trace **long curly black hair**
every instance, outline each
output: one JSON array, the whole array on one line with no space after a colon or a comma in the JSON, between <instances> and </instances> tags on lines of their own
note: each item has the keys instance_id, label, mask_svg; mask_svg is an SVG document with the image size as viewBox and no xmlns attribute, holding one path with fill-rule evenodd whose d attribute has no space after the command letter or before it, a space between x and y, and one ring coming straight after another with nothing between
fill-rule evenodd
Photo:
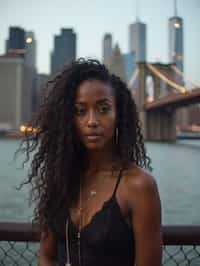
<instances>
[{"instance_id":1,"label":"long curly black hair","mask_svg":"<svg viewBox=\"0 0 200 266\"><path fill-rule=\"evenodd\" d=\"M132 162L141 167L151 170L151 161L146 152L137 111L136 105L127 86L120 78L115 75L110 73L105 66L98 61L90 59L88 61L82 58L65 67L53 80L48 81L45 88L46 94L41 105L39 110L27 125L30 130L25 132L25 136L18 151L27 153L25 163L29 160L31 155L31 164L27 180L22 184L31 184L30 202L34 204L34 213L33 222L38 224L42 230L51 227L63 229L63 221L68 208L78 194L80 177L85 165L84 157L84 149L77 145L77 140L74 133L73 116L74 118L74 104L76 91L81 82L90 79L102 81L111 85L114 90L117 107L117 117L118 139L116 150L122 161L127 163Z\"/></svg>"}]
</instances>

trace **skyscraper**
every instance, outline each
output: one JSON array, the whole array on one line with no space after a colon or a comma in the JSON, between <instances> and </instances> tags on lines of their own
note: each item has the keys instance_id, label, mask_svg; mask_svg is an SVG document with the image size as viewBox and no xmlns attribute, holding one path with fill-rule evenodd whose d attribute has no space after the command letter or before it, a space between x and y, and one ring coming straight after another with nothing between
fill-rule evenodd
<instances>
[{"instance_id":1,"label":"skyscraper","mask_svg":"<svg viewBox=\"0 0 200 266\"><path fill-rule=\"evenodd\" d=\"M34 33L30 31L29 33L29 31L25 33L25 46L26 50L25 55L25 63L32 73L32 77L31 92L31 98L32 100L31 103L33 113L35 110L36 112L37 91L35 90L37 90L36 85L37 87L36 81L37 83L37 78L36 59L36 41L34 35Z\"/></svg>"},{"instance_id":2,"label":"skyscraper","mask_svg":"<svg viewBox=\"0 0 200 266\"><path fill-rule=\"evenodd\" d=\"M7 41L6 42L6 53L9 54L13 54L23 58L25 57L25 33L24 29L23 29L19 27L10 27L9 30L9 37Z\"/></svg>"},{"instance_id":3,"label":"skyscraper","mask_svg":"<svg viewBox=\"0 0 200 266\"><path fill-rule=\"evenodd\" d=\"M176 0L174 0L174 16L169 19L169 61L176 64L176 65L179 69L179 70L183 71L184 67L183 66L183 25L183 19L177 15L177 4Z\"/></svg>"},{"instance_id":4,"label":"skyscraper","mask_svg":"<svg viewBox=\"0 0 200 266\"><path fill-rule=\"evenodd\" d=\"M131 52L130 53L122 54L122 56L124 61L126 76L127 83L130 80L134 70L136 66L135 61L135 53Z\"/></svg>"},{"instance_id":5,"label":"skyscraper","mask_svg":"<svg viewBox=\"0 0 200 266\"><path fill-rule=\"evenodd\" d=\"M112 54L112 35L110 33L106 33L104 36L103 41L103 63L108 66L109 65Z\"/></svg>"},{"instance_id":6,"label":"skyscraper","mask_svg":"<svg viewBox=\"0 0 200 266\"><path fill-rule=\"evenodd\" d=\"M1 56L0 59L0 124L7 125L7 127L14 130L19 128L19 126L25 123L30 119L32 111L32 106L31 102L32 98L31 96L32 80L32 72L29 67L25 63L23 58L17 57Z\"/></svg>"},{"instance_id":7,"label":"skyscraper","mask_svg":"<svg viewBox=\"0 0 200 266\"><path fill-rule=\"evenodd\" d=\"M110 62L108 66L109 71L114 74L118 76L124 81L126 82L126 73L125 64L121 53L118 44L113 48L112 54Z\"/></svg>"},{"instance_id":8,"label":"skyscraper","mask_svg":"<svg viewBox=\"0 0 200 266\"><path fill-rule=\"evenodd\" d=\"M34 33L32 32L25 32L25 30L19 27L15 27L13 26L9 28L9 36L7 41L6 42L6 53L5 58L19 58L19 57L24 60L23 61L26 70L27 68L30 73L30 78L33 81L29 83L30 88L26 88L28 89L22 93L27 93L28 90L28 92L31 99L30 105L31 109L31 111L35 111L36 99L36 80L37 76L36 61L36 41L34 37ZM17 67L17 69L22 69L19 67Z\"/></svg>"},{"instance_id":9,"label":"skyscraper","mask_svg":"<svg viewBox=\"0 0 200 266\"><path fill-rule=\"evenodd\" d=\"M135 55L135 57L136 63L141 62L145 62L146 60L146 24L143 23L138 20L140 19L137 19L135 23L129 25L129 51L134 53Z\"/></svg>"},{"instance_id":10,"label":"skyscraper","mask_svg":"<svg viewBox=\"0 0 200 266\"><path fill-rule=\"evenodd\" d=\"M26 47L25 60L26 64L31 67L36 68L36 41L34 37L34 33L32 32L26 32L25 35L25 49Z\"/></svg>"},{"instance_id":11,"label":"skyscraper","mask_svg":"<svg viewBox=\"0 0 200 266\"><path fill-rule=\"evenodd\" d=\"M46 97L48 93L46 86L45 86L49 78L49 75L40 73L40 74L37 75L37 84L36 101L36 110L38 110L45 96Z\"/></svg>"},{"instance_id":12,"label":"skyscraper","mask_svg":"<svg viewBox=\"0 0 200 266\"><path fill-rule=\"evenodd\" d=\"M61 29L61 34L54 37L54 49L52 53L51 54L51 73L54 74L58 71L60 71L64 64L65 65L71 63L71 61L76 59L76 35L73 30L74 29Z\"/></svg>"},{"instance_id":13,"label":"skyscraper","mask_svg":"<svg viewBox=\"0 0 200 266\"><path fill-rule=\"evenodd\" d=\"M184 71L183 60L183 19L177 15L177 2L178 1L174 0L174 16L170 18L169 19L169 60L171 63L175 63L177 67L180 71ZM187 128L189 121L189 109L187 108L181 108L177 110L176 119L177 126L181 129L183 129ZM181 76L176 76L176 82L182 85L184 82Z\"/></svg>"}]
</instances>

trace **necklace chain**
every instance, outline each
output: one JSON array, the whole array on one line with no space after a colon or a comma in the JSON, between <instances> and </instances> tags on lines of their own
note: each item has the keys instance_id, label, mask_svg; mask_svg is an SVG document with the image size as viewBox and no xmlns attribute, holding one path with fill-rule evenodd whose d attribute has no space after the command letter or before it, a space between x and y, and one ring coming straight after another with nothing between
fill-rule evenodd
<instances>
[{"instance_id":1,"label":"necklace chain","mask_svg":"<svg viewBox=\"0 0 200 266\"><path fill-rule=\"evenodd\" d=\"M81 232L83 221L83 214L82 197L82 187L81 178L80 181L80 194L79 198L80 196L79 203L79 222L77 238L78 244L78 252L79 266L81 266ZM90 190L90 194L86 200L85 203L87 203L90 198L96 196L97 192L94 190Z\"/></svg>"},{"instance_id":2,"label":"necklace chain","mask_svg":"<svg viewBox=\"0 0 200 266\"><path fill-rule=\"evenodd\" d=\"M83 214L82 197L82 187L81 178L80 181L80 187L79 204L79 223L77 237L78 250L78 254L79 266L81 266L81 232L83 221ZM68 232L69 228L69 222L67 218L66 227L66 236L67 254L68 260L65 265L66 266L71 266L70 254L69 249L69 236ZM90 194L86 200L85 203L87 203L90 198L96 196L97 192L94 190L90 190Z\"/></svg>"},{"instance_id":3,"label":"necklace chain","mask_svg":"<svg viewBox=\"0 0 200 266\"><path fill-rule=\"evenodd\" d=\"M80 214L79 218L79 222L78 233L77 237L78 243L78 254L79 266L81 266L81 235L82 219L82 189L81 178L80 181L80 193L79 197L80 197L79 201L80 199L79 204L79 212L80 210L79 216Z\"/></svg>"}]
</instances>

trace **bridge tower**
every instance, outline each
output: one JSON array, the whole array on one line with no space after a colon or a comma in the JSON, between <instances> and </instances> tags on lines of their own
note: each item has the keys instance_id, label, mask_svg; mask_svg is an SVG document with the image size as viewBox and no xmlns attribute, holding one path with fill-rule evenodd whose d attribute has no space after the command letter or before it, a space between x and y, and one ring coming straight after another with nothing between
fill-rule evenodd
<instances>
[{"instance_id":1,"label":"bridge tower","mask_svg":"<svg viewBox=\"0 0 200 266\"><path fill-rule=\"evenodd\" d=\"M151 80L151 85L153 90L153 94L152 96L154 101L158 99L162 96L168 95L174 93L173 89L159 78L159 76L152 72L146 63L138 63L139 73L139 78L138 89L137 89L134 97L138 108L141 122L142 122L144 138L147 140L156 141L176 141L176 110L170 107L166 108L157 108L149 110L145 110L145 105L149 99L148 80ZM162 72L165 72L168 77L172 77L174 74L169 64L164 64L156 63L151 65L162 70Z\"/></svg>"}]
</instances>

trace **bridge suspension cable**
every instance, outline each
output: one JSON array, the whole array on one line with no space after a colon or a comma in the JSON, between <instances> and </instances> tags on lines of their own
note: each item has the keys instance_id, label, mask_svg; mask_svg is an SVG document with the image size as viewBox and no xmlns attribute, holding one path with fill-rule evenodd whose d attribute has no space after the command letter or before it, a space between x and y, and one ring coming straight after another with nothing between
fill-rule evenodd
<instances>
[{"instance_id":1,"label":"bridge suspension cable","mask_svg":"<svg viewBox=\"0 0 200 266\"><path fill-rule=\"evenodd\" d=\"M132 75L131 78L128 83L128 87L131 88L133 85L140 71L138 65L134 70Z\"/></svg>"},{"instance_id":2,"label":"bridge suspension cable","mask_svg":"<svg viewBox=\"0 0 200 266\"><path fill-rule=\"evenodd\" d=\"M151 71L158 77L169 85L173 88L178 90L182 93L186 93L187 92L187 88L178 84L173 81L169 79L152 65L153 64L147 64L147 66L149 69Z\"/></svg>"},{"instance_id":3,"label":"bridge suspension cable","mask_svg":"<svg viewBox=\"0 0 200 266\"><path fill-rule=\"evenodd\" d=\"M185 77L187 76L179 69L174 65L172 65L171 68L178 74L182 77L183 77L185 81L189 81L193 86L199 88L200 86L199 84L196 84L191 80Z\"/></svg>"}]
</instances>

